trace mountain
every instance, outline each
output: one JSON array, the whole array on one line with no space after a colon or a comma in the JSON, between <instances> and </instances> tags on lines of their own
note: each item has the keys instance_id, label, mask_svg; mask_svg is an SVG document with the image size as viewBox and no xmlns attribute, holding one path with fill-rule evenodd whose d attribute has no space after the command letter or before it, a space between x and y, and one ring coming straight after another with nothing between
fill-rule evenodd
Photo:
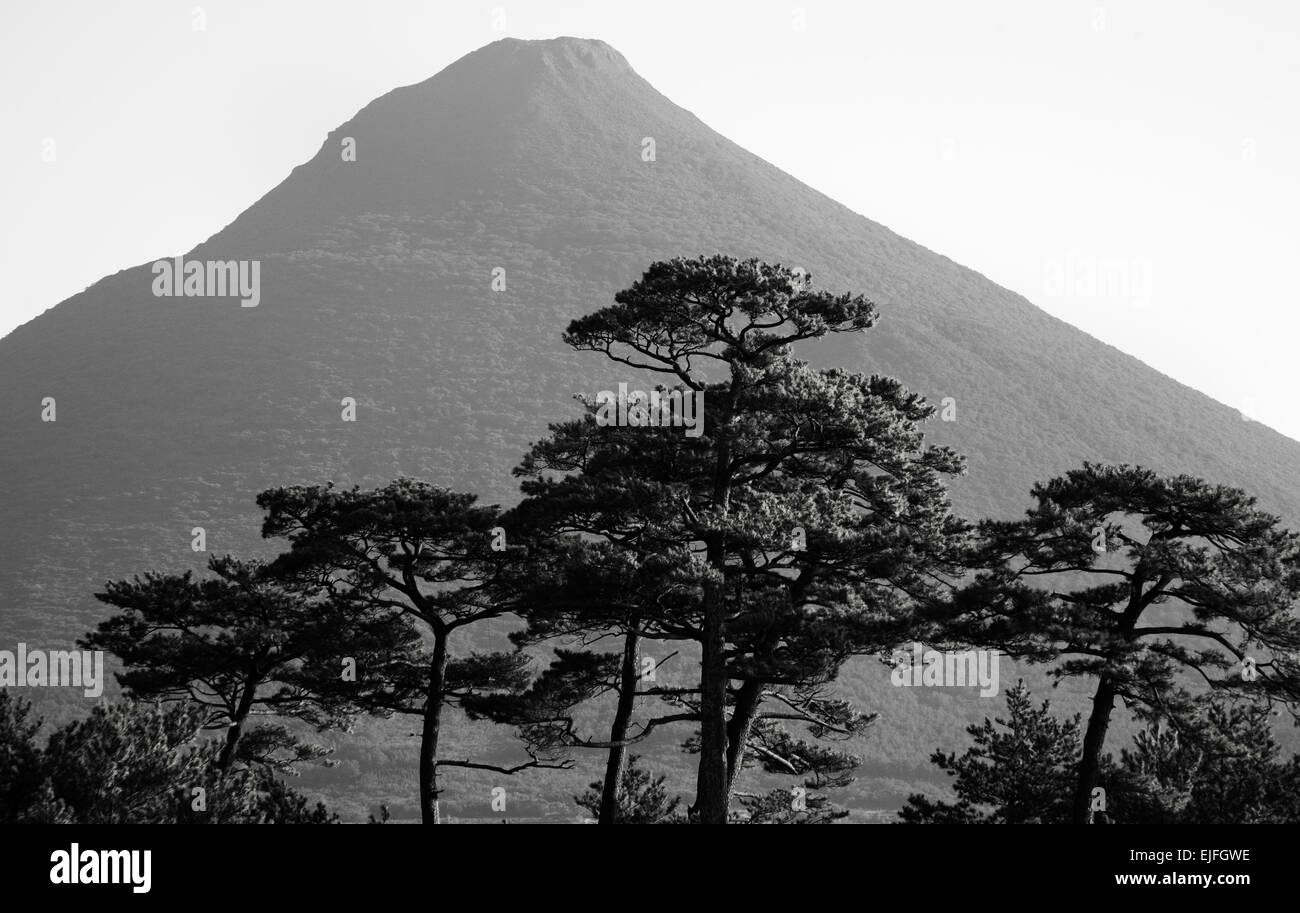
<instances>
[{"instance_id":1,"label":"mountain","mask_svg":"<svg viewBox=\"0 0 1300 913\"><path fill-rule=\"evenodd\" d=\"M954 484L954 501L967 517L1013 516L1027 506L1030 485L1088 459L1135 462L1243 486L1291 523L1300 520L1300 445L1050 316L1019 295L858 215L735 145L660 94L604 42L561 38L547 41L502 40L468 55L422 83L393 90L329 134L317 154L186 259L260 261L261 297L255 308L230 297L157 297L150 263L109 276L0 340L0 510L0 607L7 639L63 648L105 613L91 595L105 580L144 571L202 566L190 532L203 526L209 552L266 555L253 496L268 485L327 480L367 485L408 473L507 504L516 496L509 470L550 421L576 414L572 394L609 388L623 378L602 357L568 351L559 338L568 321L607 303L655 258L721 252L802 266L822 288L865 292L879 304L884 318L872 332L806 348L813 361L894 375L932 399L955 398L956 422L933 421L929 435L966 453L971 472ZM961 726L1002 706L961 693L891 689L883 670L863 661L846 670L842 685L883 718L862 750L869 763L854 798L860 808L895 804L901 791L933 778L928 752L965 743ZM365 737L340 742L341 766L328 781L354 812L375 801L407 801L414 792L410 727L374 725ZM573 817L570 797L598 771L591 757L578 772L515 777L510 787L527 809ZM460 727L457 745L509 753L505 731ZM670 740L655 749L653 763L684 772ZM464 790L484 791L464 809L487 808L486 782L467 773ZM85 709L62 693L51 697L54 716ZM356 399L356 422L340 420L344 397ZM45 397L55 398L57 421L40 420Z\"/></svg>"}]
</instances>

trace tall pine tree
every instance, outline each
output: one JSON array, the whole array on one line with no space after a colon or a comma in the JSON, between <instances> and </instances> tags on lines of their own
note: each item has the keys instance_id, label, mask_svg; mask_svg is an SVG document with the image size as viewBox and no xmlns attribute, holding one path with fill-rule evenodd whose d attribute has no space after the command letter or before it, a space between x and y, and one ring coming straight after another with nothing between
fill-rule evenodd
<instances>
[{"instance_id":1,"label":"tall pine tree","mask_svg":"<svg viewBox=\"0 0 1300 913\"><path fill-rule=\"evenodd\" d=\"M981 529L990 569L954 602L966 639L1040 661L1056 663L1053 676L1095 678L1093 705L1086 725L1074 793L1072 821L1087 824L1109 723L1117 700L1136 710L1175 718L1192 713L1194 701L1182 683L1185 676L1221 692L1234 692L1294 708L1300 700L1300 621L1294 609L1300 592L1300 549L1297 538L1242 491L1184 475L1166 478L1142 467L1088 464L1032 489L1036 503L1021 521L983 523Z\"/></svg>"},{"instance_id":2,"label":"tall pine tree","mask_svg":"<svg viewBox=\"0 0 1300 913\"><path fill-rule=\"evenodd\" d=\"M849 655L887 650L918 631L917 607L933 597L955 565L964 527L951 514L942 477L962 470L962 460L949 449L925 445L919 426L934 409L891 378L810 367L794 355L792 345L829 334L867 330L878 319L874 305L861 296L816 291L804 273L756 261L714 256L654 263L614 304L573 322L563 338L577 350L597 352L641 374L629 386L667 381L655 395L702 397L701 427L676 427L647 422L654 403L640 400L616 411L608 398L587 398L584 417L552 426L550 436L533 447L520 468L525 499L507 519L532 535L578 537L594 558L580 586L591 592L614 591L622 598L603 607L580 594L567 604L564 592L524 600L531 625L619 633L626 658L631 639L691 640L699 644L700 683L675 695L699 726L699 764L693 816L703 823L726 823L729 796L761 704L790 688L806 693L830 682ZM617 785L617 763L609 764L606 785ZM808 718L808 705L789 711ZM556 584L539 574L542 589Z\"/></svg>"}]
</instances>

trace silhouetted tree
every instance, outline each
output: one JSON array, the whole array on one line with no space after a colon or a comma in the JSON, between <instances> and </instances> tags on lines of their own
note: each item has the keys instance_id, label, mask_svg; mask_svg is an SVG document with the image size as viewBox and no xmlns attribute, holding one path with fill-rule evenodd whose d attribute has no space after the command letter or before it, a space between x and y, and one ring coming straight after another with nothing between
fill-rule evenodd
<instances>
[{"instance_id":1,"label":"silhouetted tree","mask_svg":"<svg viewBox=\"0 0 1300 913\"><path fill-rule=\"evenodd\" d=\"M704 394L702 429L610 423L612 404L587 397L583 418L551 426L551 436L534 446L519 469L525 498L507 519L531 535L577 537L595 560L565 579L536 578L542 593L521 601L533 632L610 632L622 637L624 658L631 639L693 640L700 644L700 687L659 694L684 708L647 721L698 720L700 731L695 816L704 823L726 823L729 793L762 702L780 688L816 688L830 682L848 655L888 650L917 631L916 605L929 599L954 562L963 526L951 516L942 477L963 468L952 450L925 445L918 427L934 410L890 378L811 368L792 354L791 344L832 333L864 331L876 322L875 306L861 296L813 291L806 275L777 266L716 256L656 263L610 306L573 322L563 337L570 345L675 383L677 395ZM637 694L623 687L615 726ZM601 591L620 594L611 604L589 597ZM612 753L605 786L618 782ZM808 721L808 708L781 709ZM610 748L629 743L614 732Z\"/></svg>"},{"instance_id":2,"label":"silhouetted tree","mask_svg":"<svg viewBox=\"0 0 1300 913\"><path fill-rule=\"evenodd\" d=\"M53 731L46 747L37 754L39 781L27 778L23 796L12 797L16 821L35 823L119 824L130 823L333 823L338 820L321 803L311 804L290 788L265 764L223 770L221 764L224 742L200 738L211 711L196 704L148 704L126 701L96 706L88 717ZM0 741L0 755L8 752L10 745Z\"/></svg>"},{"instance_id":3,"label":"silhouetted tree","mask_svg":"<svg viewBox=\"0 0 1300 913\"><path fill-rule=\"evenodd\" d=\"M485 653L453 658L450 639L458 630L499 616L510 610L509 593L501 586L503 565L511 559L510 549L494 550L497 509L475 505L475 497L410 479L399 479L380 489L337 490L331 485L276 488L262 493L257 502L266 512L263 535L288 538L292 549L274 562L274 570L326 593L331 610L354 617L358 625L372 631L393 625L397 639L409 644L410 631L421 627L432 642L428 649L414 645L388 657L374 657L352 682L335 674L313 675L310 668L296 682L329 707L333 701L358 704L376 712L410 714L423 720L419 762L421 820L428 825L438 821L438 769L449 766L491 770L510 775L526 768L568 766L569 762L550 763L536 758L512 767L438 757L444 708L476 693L517 690L527 684L527 657L516 653Z\"/></svg>"},{"instance_id":4,"label":"silhouetted tree","mask_svg":"<svg viewBox=\"0 0 1300 913\"><path fill-rule=\"evenodd\" d=\"M952 803L931 800L920 794L911 795L899 816L905 824L961 823L1047 824L1068 822L1079 748L1080 716L1062 722L1051 715L1048 700L1036 708L1023 681L1006 694L1008 716L966 727L975 743L960 756L937 749L931 757L932 762L955 779L952 785L959 801Z\"/></svg>"},{"instance_id":5,"label":"silhouetted tree","mask_svg":"<svg viewBox=\"0 0 1300 913\"><path fill-rule=\"evenodd\" d=\"M1294 658L1300 643L1300 622L1292 610L1300 590L1300 554L1297 539L1242 491L1187 476L1161 477L1146 468L1089 464L1032 489L1037 503L1021 521L983 523L981 529L993 568L955 600L967 638L1039 661L1060 661L1051 672L1056 677L1095 676L1097 685L1085 733L1074 794L1072 821L1087 824L1108 726L1117 698L1135 709L1177 718L1190 712L1188 692L1178 685L1180 673L1191 673L1215 690L1238 691L1293 708L1300 699L1300 670ZM1038 577L1048 581L1044 589L1028 584Z\"/></svg>"},{"instance_id":6,"label":"silhouetted tree","mask_svg":"<svg viewBox=\"0 0 1300 913\"><path fill-rule=\"evenodd\" d=\"M248 760L282 763L319 756L320 750L303 744L283 727L263 727L245 744L246 726L251 715L272 713L305 719L320 727L343 723L349 708L340 705L325 713L305 690L291 684L305 661L321 662L337 675L339 647L354 655L363 639L374 635L359 629L355 619L300 585L276 577L259 561L240 561L228 556L211 558L209 567L215 577L196 581L190 571L180 575L152 574L108 583L97 598L124 611L103 622L79 642L86 649L106 650L120 658L125 668L117 677L127 694L141 698L197 703L208 710L207 728L225 727L227 735L218 766L227 771L243 749ZM371 651L386 651L400 644L386 641L369 645Z\"/></svg>"},{"instance_id":7,"label":"silhouetted tree","mask_svg":"<svg viewBox=\"0 0 1300 913\"><path fill-rule=\"evenodd\" d=\"M1158 719L1136 735L1133 747L1122 749L1119 761L1107 757L1098 778L1105 788L1109 818L1116 823L1165 824L1239 824L1300 822L1300 758L1280 759L1281 750L1271 731L1276 715L1260 703L1228 699L1220 695L1194 703L1193 714L1180 720Z\"/></svg>"}]
</instances>

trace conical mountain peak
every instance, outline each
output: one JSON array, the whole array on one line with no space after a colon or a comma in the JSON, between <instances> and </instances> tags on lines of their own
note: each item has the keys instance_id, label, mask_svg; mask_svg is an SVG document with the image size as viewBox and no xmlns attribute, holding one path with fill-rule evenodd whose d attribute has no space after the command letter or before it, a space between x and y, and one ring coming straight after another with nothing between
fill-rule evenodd
<instances>
[{"instance_id":1,"label":"conical mountain peak","mask_svg":"<svg viewBox=\"0 0 1300 913\"><path fill-rule=\"evenodd\" d=\"M372 212L399 213L421 218L467 197L496 196L512 187L546 185L568 172L567 180L588 184L598 174L640 162L642 140L648 135L680 134L683 128L719 140L703 124L668 101L639 76L616 49L600 40L565 37L543 40L502 39L466 55L424 81L396 89L376 99L328 134L318 153L213 239L215 250L229 244L250 253L249 243L271 253L314 244L323 225Z\"/></svg>"},{"instance_id":2,"label":"conical mountain peak","mask_svg":"<svg viewBox=\"0 0 1300 913\"><path fill-rule=\"evenodd\" d=\"M513 38L504 38L467 55L462 61L481 58L493 65L504 65L511 62L535 62L559 72L580 68L613 72L630 70L628 63L621 53L603 40L562 36L557 38L532 40Z\"/></svg>"}]
</instances>

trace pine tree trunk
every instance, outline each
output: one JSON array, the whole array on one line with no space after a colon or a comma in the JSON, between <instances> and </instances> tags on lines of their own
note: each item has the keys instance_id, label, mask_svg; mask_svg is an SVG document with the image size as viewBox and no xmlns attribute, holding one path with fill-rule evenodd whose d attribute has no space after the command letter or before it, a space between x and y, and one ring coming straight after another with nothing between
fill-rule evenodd
<instances>
[{"instance_id":1,"label":"pine tree trunk","mask_svg":"<svg viewBox=\"0 0 1300 913\"><path fill-rule=\"evenodd\" d=\"M738 692L727 732L728 743L727 756L727 796L729 800L743 766L749 734L755 721L762 698L762 684L755 681L745 681Z\"/></svg>"},{"instance_id":2,"label":"pine tree trunk","mask_svg":"<svg viewBox=\"0 0 1300 913\"><path fill-rule=\"evenodd\" d=\"M1092 792L1097 783L1099 773L1100 757L1117 691L1109 674L1103 673L1099 681L1085 735L1073 808L1072 824L1090 824Z\"/></svg>"},{"instance_id":3,"label":"pine tree trunk","mask_svg":"<svg viewBox=\"0 0 1300 913\"><path fill-rule=\"evenodd\" d=\"M610 741L616 743L625 739L634 708L639 677L637 666L637 655L639 643L639 633L635 620L625 638L620 677L620 687L615 715L610 732ZM598 824L617 824L618 791L624 768L627 750L626 746L615 744L609 750L598 818Z\"/></svg>"},{"instance_id":4,"label":"pine tree trunk","mask_svg":"<svg viewBox=\"0 0 1300 913\"><path fill-rule=\"evenodd\" d=\"M727 815L727 752L726 705L728 680L724 652L725 639L724 624L725 602L721 584L711 583L706 587L701 662L701 735L695 811L700 824L725 824Z\"/></svg>"},{"instance_id":5,"label":"pine tree trunk","mask_svg":"<svg viewBox=\"0 0 1300 913\"><path fill-rule=\"evenodd\" d=\"M440 816L438 804L437 753L444 697L447 661L446 634L435 632L434 652L430 665L430 677L424 714L419 766L421 819L423 824L440 824Z\"/></svg>"},{"instance_id":6,"label":"pine tree trunk","mask_svg":"<svg viewBox=\"0 0 1300 913\"><path fill-rule=\"evenodd\" d=\"M701 636L700 753L694 811L699 824L727 824L728 801L726 708L728 679L725 656L725 617L727 608L725 587L726 555L725 541L718 534L708 536L707 561L718 577L708 581L704 586L703 620ZM730 426L739 392L739 374L734 364L726 406L719 416L724 425L717 430L718 448L714 471L713 508L721 515L728 513L731 482L731 459Z\"/></svg>"},{"instance_id":7,"label":"pine tree trunk","mask_svg":"<svg viewBox=\"0 0 1300 913\"><path fill-rule=\"evenodd\" d=\"M257 682L246 682L240 701L232 718L232 722L227 732L226 741L218 760L218 769L222 775L228 772L233 763L242 734L244 724L250 712L256 696Z\"/></svg>"}]
</instances>

